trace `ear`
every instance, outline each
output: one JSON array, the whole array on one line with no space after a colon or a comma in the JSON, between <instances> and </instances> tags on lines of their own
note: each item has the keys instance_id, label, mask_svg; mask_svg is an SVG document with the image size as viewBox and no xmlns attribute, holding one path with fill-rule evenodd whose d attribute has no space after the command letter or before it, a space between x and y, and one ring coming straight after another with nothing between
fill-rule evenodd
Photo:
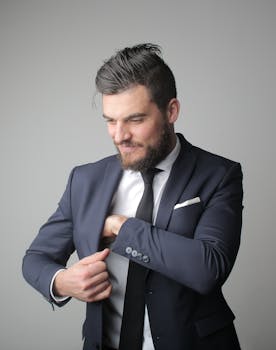
<instances>
[{"instance_id":1,"label":"ear","mask_svg":"<svg viewBox=\"0 0 276 350\"><path fill-rule=\"evenodd\" d=\"M178 118L179 113L180 109L180 105L179 101L175 98L174 98L169 101L167 109L167 117L168 121L170 124L174 124Z\"/></svg>"}]
</instances>

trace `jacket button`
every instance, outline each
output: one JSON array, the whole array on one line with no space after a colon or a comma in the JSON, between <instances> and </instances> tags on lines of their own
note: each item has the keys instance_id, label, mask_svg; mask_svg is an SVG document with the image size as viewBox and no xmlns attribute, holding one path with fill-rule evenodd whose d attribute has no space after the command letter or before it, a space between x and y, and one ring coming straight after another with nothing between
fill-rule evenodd
<instances>
[{"instance_id":1,"label":"jacket button","mask_svg":"<svg viewBox=\"0 0 276 350\"><path fill-rule=\"evenodd\" d=\"M142 258L143 262L145 263L149 263L150 259L147 255L144 255Z\"/></svg>"},{"instance_id":2,"label":"jacket button","mask_svg":"<svg viewBox=\"0 0 276 350\"><path fill-rule=\"evenodd\" d=\"M137 258L138 260L142 260L143 255L141 254L143 253L137 253Z\"/></svg>"},{"instance_id":3,"label":"jacket button","mask_svg":"<svg viewBox=\"0 0 276 350\"><path fill-rule=\"evenodd\" d=\"M133 258L137 257L138 253L137 250L132 250L132 254L131 252L132 257L135 257Z\"/></svg>"},{"instance_id":4,"label":"jacket button","mask_svg":"<svg viewBox=\"0 0 276 350\"><path fill-rule=\"evenodd\" d=\"M126 247L125 251L127 255L128 254L131 254L132 252L132 248L130 247Z\"/></svg>"}]
</instances>

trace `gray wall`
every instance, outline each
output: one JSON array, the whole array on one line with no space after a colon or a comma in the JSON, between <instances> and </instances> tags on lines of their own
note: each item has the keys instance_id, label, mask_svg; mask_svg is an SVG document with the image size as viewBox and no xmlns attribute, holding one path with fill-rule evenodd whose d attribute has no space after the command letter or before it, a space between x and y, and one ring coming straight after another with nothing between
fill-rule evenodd
<instances>
[{"instance_id":1,"label":"gray wall","mask_svg":"<svg viewBox=\"0 0 276 350\"><path fill-rule=\"evenodd\" d=\"M275 324L275 265L276 261L274 221L275 209L275 154L272 150L275 130L275 1L223 0L120 1L86 0L0 0L0 100L0 134L1 174L0 184L1 262L0 308L2 316L0 331L0 346L2 350L57 349L75 350L81 348L81 323L84 317L84 305L76 300L54 313L41 296L24 282L21 273L21 260L25 250L41 225L55 209L70 170L74 165L92 161L113 152L113 146L108 137L102 120L100 106L92 103L94 90L93 81L97 69L105 58L109 57L116 49L142 42L155 42L163 47L164 57L175 73L182 108L177 130L183 132L190 142L212 151L241 162L243 166L245 195L244 221L241 247L235 267L223 290L237 317L236 324L243 350L276 349Z\"/></svg>"}]
</instances>

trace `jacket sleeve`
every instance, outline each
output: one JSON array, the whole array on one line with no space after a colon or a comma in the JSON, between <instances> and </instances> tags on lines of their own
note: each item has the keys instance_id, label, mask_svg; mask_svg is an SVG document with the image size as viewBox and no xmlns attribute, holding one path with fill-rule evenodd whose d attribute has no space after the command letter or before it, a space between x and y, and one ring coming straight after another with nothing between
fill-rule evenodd
<instances>
[{"instance_id":1,"label":"jacket sleeve","mask_svg":"<svg viewBox=\"0 0 276 350\"><path fill-rule=\"evenodd\" d=\"M242 173L239 163L234 163L226 173L211 196L207 203L204 203L204 208L195 228L193 234L188 234L184 231L180 234L161 229L136 218L130 218L123 224L113 247L113 251L162 274L192 289L201 294L206 294L218 286L224 283L232 268L239 248L242 219Z\"/></svg>"},{"instance_id":2,"label":"jacket sleeve","mask_svg":"<svg viewBox=\"0 0 276 350\"><path fill-rule=\"evenodd\" d=\"M65 267L70 255L74 252L73 235L73 228L71 208L71 185L74 169L70 175L66 189L55 212L41 228L38 234L27 251L23 259L22 269L24 278L50 302L55 303L50 294L50 287L52 278L57 271ZM64 302L59 303L56 305L61 306L66 303L69 299Z\"/></svg>"}]
</instances>

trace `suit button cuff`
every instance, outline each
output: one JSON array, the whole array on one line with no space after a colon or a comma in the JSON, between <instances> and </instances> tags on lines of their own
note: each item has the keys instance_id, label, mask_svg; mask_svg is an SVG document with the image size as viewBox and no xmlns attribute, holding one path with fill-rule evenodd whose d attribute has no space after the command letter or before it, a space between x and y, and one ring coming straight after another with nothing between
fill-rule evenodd
<instances>
[{"instance_id":1,"label":"suit button cuff","mask_svg":"<svg viewBox=\"0 0 276 350\"><path fill-rule=\"evenodd\" d=\"M144 263L149 263L150 262L150 258L146 255L143 255L142 260Z\"/></svg>"},{"instance_id":2,"label":"suit button cuff","mask_svg":"<svg viewBox=\"0 0 276 350\"><path fill-rule=\"evenodd\" d=\"M125 250L126 254L130 255L131 253L132 255L132 248L128 246L128 248L127 246Z\"/></svg>"}]
</instances>

